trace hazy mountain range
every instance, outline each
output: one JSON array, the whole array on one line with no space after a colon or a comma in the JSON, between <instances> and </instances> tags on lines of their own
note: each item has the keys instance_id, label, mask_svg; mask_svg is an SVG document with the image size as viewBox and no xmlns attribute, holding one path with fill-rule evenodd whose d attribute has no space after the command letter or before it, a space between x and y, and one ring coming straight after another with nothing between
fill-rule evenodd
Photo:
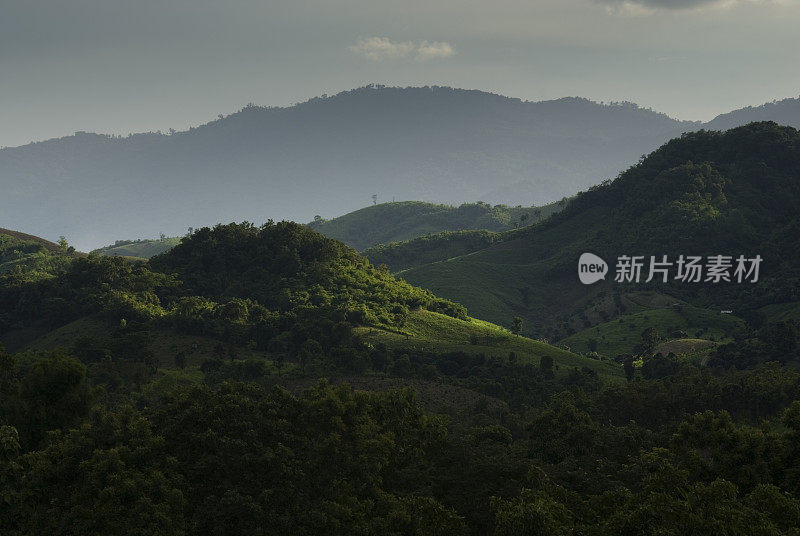
<instances>
[{"instance_id":1,"label":"hazy mountain range","mask_svg":"<svg viewBox=\"0 0 800 536\"><path fill-rule=\"evenodd\" d=\"M370 204L373 193L382 201L411 199L452 204L478 200L514 205L542 205L613 177L640 158L682 132L708 128L724 128L765 118L800 127L800 98L724 114L706 124L680 121L630 103L601 104L577 97L531 103L479 91L436 87L396 88L370 86L284 108L266 108L250 105L238 112L184 132L135 134L124 138L80 132L71 136L0 150L0 226L24 229L52 240L63 234L76 246L84 250L122 238L184 233L187 227L248 218L259 224L269 218L309 221L316 215L336 216Z\"/></svg>"}]
</instances>

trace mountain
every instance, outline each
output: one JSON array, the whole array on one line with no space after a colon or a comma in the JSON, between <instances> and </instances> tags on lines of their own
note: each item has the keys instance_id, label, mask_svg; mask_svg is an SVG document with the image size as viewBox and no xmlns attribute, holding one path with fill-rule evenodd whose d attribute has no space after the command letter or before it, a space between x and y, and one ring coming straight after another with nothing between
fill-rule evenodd
<instances>
[{"instance_id":1,"label":"mountain","mask_svg":"<svg viewBox=\"0 0 800 536\"><path fill-rule=\"evenodd\" d=\"M319 218L309 224L315 230L326 236L339 240L360 250L380 244L387 244L445 231L479 230L500 231L527 225L547 217L563 207L567 200L538 207L510 207L503 205L491 205L483 202L464 204L459 206L439 205L415 201L376 204L330 220Z\"/></svg>"},{"instance_id":2,"label":"mountain","mask_svg":"<svg viewBox=\"0 0 800 536\"><path fill-rule=\"evenodd\" d=\"M315 215L342 215L367 205L374 193L379 202L394 198L453 204L482 200L494 204L541 205L575 193L617 173L671 137L697 127L698 123L682 122L629 103L605 105L574 97L534 103L478 91L436 87L397 88L370 86L284 108L249 106L238 112L184 132L135 134L124 138L81 132L67 137L0 150L0 225L13 228L22 222L33 233L47 237L65 235L79 248L90 249L124 236L183 235L187 227L227 221L276 219L311 220Z\"/></svg>"},{"instance_id":3,"label":"mountain","mask_svg":"<svg viewBox=\"0 0 800 536\"><path fill-rule=\"evenodd\" d=\"M693 306L714 310L733 310L737 315L751 317L754 311L770 304L799 301L800 259L796 245L800 222L800 134L794 128L759 122L723 132L699 131L672 140L615 179L576 196L563 211L534 226L504 235L479 251L404 270L398 274L407 281L467 306L474 316L507 325L516 314L526 320L526 332L557 339L628 313ZM762 256L758 284L719 283L614 283L614 262L621 255L666 256L674 262L681 255ZM609 262L611 272L606 279L588 287L576 278L578 258L584 252L592 252ZM686 325L689 308L679 316L685 320L670 320L674 329L708 325L707 319ZM635 342L642 325L640 321L629 343ZM732 323L726 337L732 337L736 328Z\"/></svg>"},{"instance_id":4,"label":"mountain","mask_svg":"<svg viewBox=\"0 0 800 536\"><path fill-rule=\"evenodd\" d=\"M712 130L725 130L753 122L766 121L772 121L782 125L790 126L800 129L800 97L775 101L758 106L750 106L722 114L705 124L704 128Z\"/></svg>"}]
</instances>

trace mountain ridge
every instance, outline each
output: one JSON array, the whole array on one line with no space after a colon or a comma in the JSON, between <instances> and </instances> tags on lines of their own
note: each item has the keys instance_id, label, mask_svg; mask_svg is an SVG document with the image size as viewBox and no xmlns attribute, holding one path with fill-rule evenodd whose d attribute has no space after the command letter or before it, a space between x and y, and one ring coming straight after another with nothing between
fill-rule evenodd
<instances>
[{"instance_id":1,"label":"mountain ridge","mask_svg":"<svg viewBox=\"0 0 800 536\"><path fill-rule=\"evenodd\" d=\"M679 121L630 103L601 104L577 96L532 103L485 92L442 87L392 88L372 85L282 108L250 105L233 114L181 132L132 134L124 138L83 132L13 148L0 149L0 187L6 193L0 201L1 226L14 227L23 219L31 233L47 237L65 235L81 249L90 249L124 236L182 235L186 228L245 218L254 221L289 219L309 222L317 213L325 217L351 212L366 205L373 193L381 200L393 198L452 204L481 200L492 203L540 205L583 190L617 173L672 137L702 127L703 123Z\"/></svg>"},{"instance_id":2,"label":"mountain ridge","mask_svg":"<svg viewBox=\"0 0 800 536\"><path fill-rule=\"evenodd\" d=\"M123 138L79 132L69 137L0 150L0 185L7 194L0 203L1 225L12 227L24 217L29 230L43 236L65 235L80 248L89 249L123 236L181 235L187 227L246 218L257 222L266 218L308 221L315 215L343 214L363 207L372 195L454 204L482 200L493 203L536 204L557 200L595 182L597 176L616 174L621 159L626 162L690 125L630 105L606 106L578 98L532 104L482 92L441 88L393 88L367 87L285 108L246 107L238 112L184 132L138 134ZM514 192L522 192L528 199L517 198Z\"/></svg>"}]
</instances>

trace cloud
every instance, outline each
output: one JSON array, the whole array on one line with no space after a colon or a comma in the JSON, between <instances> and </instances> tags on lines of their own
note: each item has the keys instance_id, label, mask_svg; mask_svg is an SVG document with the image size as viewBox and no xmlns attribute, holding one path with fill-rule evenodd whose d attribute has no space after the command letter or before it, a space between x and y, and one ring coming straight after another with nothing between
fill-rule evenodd
<instances>
[{"instance_id":1,"label":"cloud","mask_svg":"<svg viewBox=\"0 0 800 536\"><path fill-rule=\"evenodd\" d=\"M455 50L449 43L424 41L418 42L405 41L401 42L395 42L385 37L373 37L365 39L361 39L354 45L347 47L352 52L358 54L369 60L375 61L405 59L412 57L417 60L423 61L446 58L455 54Z\"/></svg>"},{"instance_id":2,"label":"cloud","mask_svg":"<svg viewBox=\"0 0 800 536\"><path fill-rule=\"evenodd\" d=\"M647 13L658 10L689 10L706 6L723 6L730 7L739 4L772 4L785 5L794 3L795 0L595 0L608 6L612 9L634 13Z\"/></svg>"},{"instance_id":3,"label":"cloud","mask_svg":"<svg viewBox=\"0 0 800 536\"><path fill-rule=\"evenodd\" d=\"M672 10L689 9L706 5L720 3L720 0L601 0L601 2L612 6L624 8L627 7L634 8L639 7L661 9L668 9Z\"/></svg>"},{"instance_id":4,"label":"cloud","mask_svg":"<svg viewBox=\"0 0 800 536\"><path fill-rule=\"evenodd\" d=\"M455 54L455 51L451 45L445 42L434 42L422 41L417 48L417 54L416 59L424 61L430 59L446 58Z\"/></svg>"},{"instance_id":5,"label":"cloud","mask_svg":"<svg viewBox=\"0 0 800 536\"><path fill-rule=\"evenodd\" d=\"M413 42L393 42L384 37L372 37L367 39L360 39L357 44L349 47L350 51L361 55L370 60L379 61L386 59L400 59L408 57L416 48Z\"/></svg>"}]
</instances>

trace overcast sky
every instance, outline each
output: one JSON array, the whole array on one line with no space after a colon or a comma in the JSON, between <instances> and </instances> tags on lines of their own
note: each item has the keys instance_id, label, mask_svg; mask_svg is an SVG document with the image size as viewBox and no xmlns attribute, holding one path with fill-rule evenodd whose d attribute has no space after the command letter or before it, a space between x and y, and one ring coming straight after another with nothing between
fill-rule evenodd
<instances>
[{"instance_id":1,"label":"overcast sky","mask_svg":"<svg viewBox=\"0 0 800 536\"><path fill-rule=\"evenodd\" d=\"M707 119L735 108L800 95L800 0L635 0L406 0L388 3L377 0L298 0L276 1L234 0L0 0L0 148L65 135L80 130L119 134L153 130L184 129L237 110L249 102L264 105L288 105L324 93L329 94L374 82L389 85L445 85L486 90L532 101L577 95L600 101L630 100L681 119Z\"/></svg>"}]
</instances>

